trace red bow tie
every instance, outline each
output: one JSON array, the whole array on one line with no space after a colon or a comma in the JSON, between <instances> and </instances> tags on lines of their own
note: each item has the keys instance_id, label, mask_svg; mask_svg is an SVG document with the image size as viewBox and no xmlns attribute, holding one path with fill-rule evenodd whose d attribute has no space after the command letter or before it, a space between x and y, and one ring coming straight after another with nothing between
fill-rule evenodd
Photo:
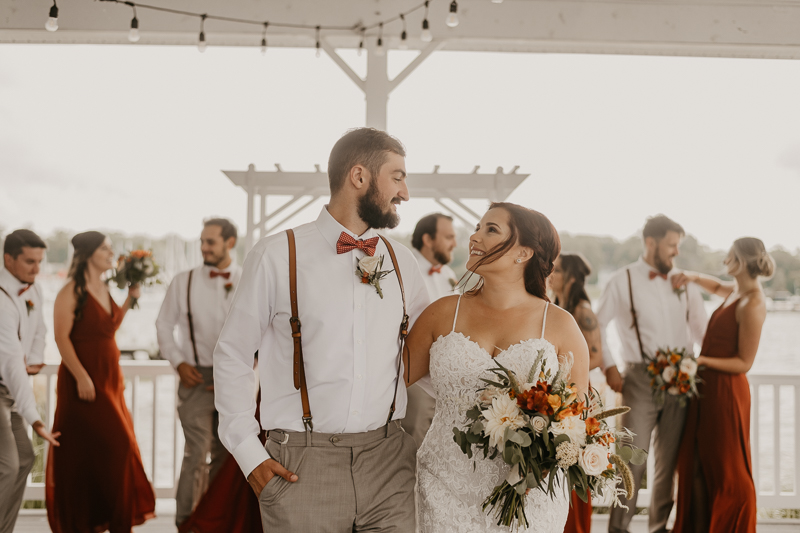
<instances>
[{"instance_id":1,"label":"red bow tie","mask_svg":"<svg viewBox=\"0 0 800 533\"><path fill-rule=\"evenodd\" d=\"M656 278L656 277L660 277L665 280L669 279L668 278L667 274L665 274L658 272L654 271L650 271L649 274L649 279L652 280Z\"/></svg>"},{"instance_id":2,"label":"red bow tie","mask_svg":"<svg viewBox=\"0 0 800 533\"><path fill-rule=\"evenodd\" d=\"M434 274L435 273L440 273L442 269L443 265L439 264L440 265L433 266L430 268L428 274L429 276Z\"/></svg>"},{"instance_id":3,"label":"red bow tie","mask_svg":"<svg viewBox=\"0 0 800 533\"><path fill-rule=\"evenodd\" d=\"M343 254L355 249L363 250L368 256L374 256L379 238L380 237L375 237L364 240L357 240L343 231L340 236L336 244L337 254Z\"/></svg>"},{"instance_id":4,"label":"red bow tie","mask_svg":"<svg viewBox=\"0 0 800 533\"><path fill-rule=\"evenodd\" d=\"M19 290L18 295L19 296L20 296L33 286L31 285L33 284L29 284Z\"/></svg>"},{"instance_id":5,"label":"red bow tie","mask_svg":"<svg viewBox=\"0 0 800 533\"><path fill-rule=\"evenodd\" d=\"M210 278L222 277L227 280L230 278L230 272L212 271L210 273Z\"/></svg>"}]
</instances>

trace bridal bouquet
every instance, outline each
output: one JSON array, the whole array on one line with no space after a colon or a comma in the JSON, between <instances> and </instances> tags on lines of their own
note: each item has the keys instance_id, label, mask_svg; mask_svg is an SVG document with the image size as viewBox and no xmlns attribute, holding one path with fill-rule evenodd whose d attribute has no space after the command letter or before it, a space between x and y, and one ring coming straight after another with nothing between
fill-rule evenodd
<instances>
[{"instance_id":1,"label":"bridal bouquet","mask_svg":"<svg viewBox=\"0 0 800 533\"><path fill-rule=\"evenodd\" d=\"M620 493L632 498L633 478L627 463L643 464L647 456L645 451L620 444L631 439L629 430L616 431L608 425L608 418L630 411L628 407L605 409L597 393L593 390L581 402L573 384L567 384L568 364L561 365L555 376L545 369L544 350L540 351L525 380L521 382L514 372L498 364L491 371L497 379L482 379L488 385L480 390L477 404L466 412L467 421L464 429L454 428L454 440L470 459L482 451L484 460L499 457L511 467L509 475L484 500L482 510L494 513L498 524L515 530L529 525L525 510L525 496L528 490L541 490L553 497L556 493L556 486L565 481L564 493L569 494L573 489L584 502L589 491L599 496L610 494L612 505L622 505L619 499ZM616 488L621 479L625 489ZM616 452L610 447L616 442Z\"/></svg>"},{"instance_id":2,"label":"bridal bouquet","mask_svg":"<svg viewBox=\"0 0 800 533\"><path fill-rule=\"evenodd\" d=\"M159 271L159 266L154 260L151 251L145 250L133 250L127 255L121 255L118 260L116 271L111 279L117 284L118 288L123 289L129 286L136 285L150 285L161 283L161 280L157 278ZM138 308L138 303L136 297L131 301L131 308Z\"/></svg>"},{"instance_id":3,"label":"bridal bouquet","mask_svg":"<svg viewBox=\"0 0 800 533\"><path fill-rule=\"evenodd\" d=\"M658 404L663 405L665 398L665 392L678 397L681 405L685 405L687 401L698 394L697 385L700 381L699 377L696 375L698 366L693 356L684 349L673 349L668 348L657 350L654 358L649 359L646 370L651 379L651 384L654 399Z\"/></svg>"}]
</instances>

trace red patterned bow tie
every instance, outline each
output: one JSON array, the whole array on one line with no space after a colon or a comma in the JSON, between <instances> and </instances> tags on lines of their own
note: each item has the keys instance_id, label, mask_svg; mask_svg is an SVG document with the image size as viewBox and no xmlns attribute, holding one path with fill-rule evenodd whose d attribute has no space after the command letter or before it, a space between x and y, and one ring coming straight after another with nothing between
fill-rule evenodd
<instances>
[{"instance_id":1,"label":"red patterned bow tie","mask_svg":"<svg viewBox=\"0 0 800 533\"><path fill-rule=\"evenodd\" d=\"M210 274L210 278L222 277L227 280L230 278L230 272L211 271Z\"/></svg>"},{"instance_id":2,"label":"red patterned bow tie","mask_svg":"<svg viewBox=\"0 0 800 533\"><path fill-rule=\"evenodd\" d=\"M355 249L363 250L368 256L374 256L379 238L380 237L375 237L364 240L357 240L343 231L340 236L336 244L337 254L343 254Z\"/></svg>"},{"instance_id":3,"label":"red patterned bow tie","mask_svg":"<svg viewBox=\"0 0 800 533\"><path fill-rule=\"evenodd\" d=\"M435 273L440 273L442 269L443 265L440 264L435 266L431 266L428 273L429 276L434 274Z\"/></svg>"},{"instance_id":4,"label":"red patterned bow tie","mask_svg":"<svg viewBox=\"0 0 800 533\"><path fill-rule=\"evenodd\" d=\"M668 278L667 274L662 273L654 271L650 271L649 274L649 279L652 280L656 278L656 277L660 277L665 280L669 279Z\"/></svg>"},{"instance_id":5,"label":"red patterned bow tie","mask_svg":"<svg viewBox=\"0 0 800 533\"><path fill-rule=\"evenodd\" d=\"M29 284L19 290L18 295L19 296L20 296L33 286L31 285L33 284Z\"/></svg>"}]
</instances>

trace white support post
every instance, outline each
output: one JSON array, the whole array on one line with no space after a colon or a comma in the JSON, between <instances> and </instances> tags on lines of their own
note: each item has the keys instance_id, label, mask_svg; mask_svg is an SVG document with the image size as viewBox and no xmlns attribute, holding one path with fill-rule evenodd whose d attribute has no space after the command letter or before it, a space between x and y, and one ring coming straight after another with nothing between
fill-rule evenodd
<instances>
[{"instance_id":1,"label":"white support post","mask_svg":"<svg viewBox=\"0 0 800 533\"><path fill-rule=\"evenodd\" d=\"M387 54L378 55L373 45L368 50L367 65L367 76L365 82L366 108L366 126L385 131L387 130L387 117L388 99L391 89L388 77Z\"/></svg>"},{"instance_id":2,"label":"white support post","mask_svg":"<svg viewBox=\"0 0 800 533\"><path fill-rule=\"evenodd\" d=\"M266 230L267 222L266 224L267 204L267 194L265 194L263 190L259 191L260 201L260 208L259 225L258 223L259 231L259 239L266 237Z\"/></svg>"}]
</instances>

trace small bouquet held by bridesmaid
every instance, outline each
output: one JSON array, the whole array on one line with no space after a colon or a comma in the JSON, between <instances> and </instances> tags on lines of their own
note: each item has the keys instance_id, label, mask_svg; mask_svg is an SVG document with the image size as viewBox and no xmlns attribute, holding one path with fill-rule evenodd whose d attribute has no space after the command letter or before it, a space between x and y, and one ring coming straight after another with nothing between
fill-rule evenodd
<instances>
[{"instance_id":1,"label":"small bouquet held by bridesmaid","mask_svg":"<svg viewBox=\"0 0 800 533\"><path fill-rule=\"evenodd\" d=\"M561 364L554 376L545 368L544 349L540 351L525 380L521 382L514 372L498 363L491 371L497 379L482 379L488 385L480 390L477 404L466 412L467 420L464 429L454 427L454 440L470 459L482 451L484 460L499 457L511 467L508 477L495 487L483 502L483 511L494 512L498 524L514 530L530 525L525 510L525 496L528 490L540 490L553 497L562 481L567 485L559 490L568 495L573 489L585 503L589 492L598 496L608 495L612 505L621 505L619 494L633 496L633 477L627 463L644 464L647 456L646 451L622 445L623 441L631 441L631 434L628 430L616 431L607 424L610 418L629 411L628 407L604 409L598 393L591 391L583 401L579 399L574 384L567 384L570 363ZM617 487L620 480L625 488Z\"/></svg>"},{"instance_id":2,"label":"small bouquet held by bridesmaid","mask_svg":"<svg viewBox=\"0 0 800 533\"><path fill-rule=\"evenodd\" d=\"M155 262L151 250L132 250L128 255L121 255L118 260L117 267L111 280L115 282L118 288L123 289L129 286L138 285L144 285L149 286L155 284L160 284L161 280L157 277L159 272L159 265ZM138 307L138 299L133 297L130 308L134 309Z\"/></svg>"},{"instance_id":3,"label":"small bouquet held by bridesmaid","mask_svg":"<svg viewBox=\"0 0 800 533\"><path fill-rule=\"evenodd\" d=\"M648 360L646 370L651 380L651 385L653 393L653 397L657 404L663 405L666 393L678 397L680 403L683 407L689 399L698 395L697 384L701 381L697 375L698 364L691 353L687 353L685 349L674 349L666 348L657 350L655 356Z\"/></svg>"}]
</instances>

